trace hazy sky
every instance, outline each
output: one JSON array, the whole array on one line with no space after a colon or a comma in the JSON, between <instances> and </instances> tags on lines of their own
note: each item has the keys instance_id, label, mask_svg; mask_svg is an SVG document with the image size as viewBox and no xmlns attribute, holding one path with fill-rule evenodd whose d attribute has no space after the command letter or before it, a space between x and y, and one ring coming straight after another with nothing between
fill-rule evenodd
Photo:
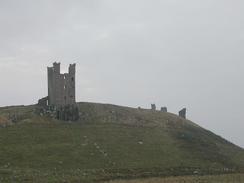
<instances>
[{"instance_id":1,"label":"hazy sky","mask_svg":"<svg viewBox=\"0 0 244 183\"><path fill-rule=\"evenodd\" d=\"M62 63L62 71L66 71L69 63L77 62L77 101L85 101L107 103L135 107L139 106L149 108L151 103L156 103L157 107L166 106L170 112L177 113L182 107L187 107L189 119L239 145L244 147L244 81L244 0L76 0L0 0L0 102L0 106L36 103L39 98L47 95L47 78L46 67L57 61Z\"/></svg>"}]
</instances>

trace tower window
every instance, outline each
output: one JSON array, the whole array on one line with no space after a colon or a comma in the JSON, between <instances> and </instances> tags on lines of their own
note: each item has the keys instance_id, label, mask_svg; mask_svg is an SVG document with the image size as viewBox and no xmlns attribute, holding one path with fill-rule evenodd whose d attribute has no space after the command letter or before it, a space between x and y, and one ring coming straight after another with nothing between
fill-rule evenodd
<instances>
[{"instance_id":1,"label":"tower window","mask_svg":"<svg viewBox=\"0 0 244 183\"><path fill-rule=\"evenodd\" d=\"M72 76L71 81L74 81L74 77L73 78Z\"/></svg>"}]
</instances>

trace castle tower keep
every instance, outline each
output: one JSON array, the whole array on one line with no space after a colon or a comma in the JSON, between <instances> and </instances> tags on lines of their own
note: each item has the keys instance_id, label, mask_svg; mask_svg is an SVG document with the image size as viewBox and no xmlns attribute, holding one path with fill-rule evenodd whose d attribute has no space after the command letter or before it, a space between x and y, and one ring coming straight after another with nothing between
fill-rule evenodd
<instances>
[{"instance_id":1,"label":"castle tower keep","mask_svg":"<svg viewBox=\"0 0 244 183\"><path fill-rule=\"evenodd\" d=\"M73 105L76 103L75 94L75 78L76 68L76 64L70 64L69 67L68 73L61 74L60 71L60 63L55 62L54 64L53 62L53 67L49 67L47 68L48 74L48 105L51 106L57 106Z\"/></svg>"}]
</instances>

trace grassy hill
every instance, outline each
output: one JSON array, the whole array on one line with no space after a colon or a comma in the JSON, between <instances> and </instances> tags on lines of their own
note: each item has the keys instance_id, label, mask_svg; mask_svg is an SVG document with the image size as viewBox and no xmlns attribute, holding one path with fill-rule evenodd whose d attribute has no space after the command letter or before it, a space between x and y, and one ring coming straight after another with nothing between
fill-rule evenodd
<instances>
[{"instance_id":1,"label":"grassy hill","mask_svg":"<svg viewBox=\"0 0 244 183\"><path fill-rule=\"evenodd\" d=\"M35 106L20 106L0 108L0 143L0 182L90 182L103 181L120 178L125 179L130 178L174 176L200 174L200 175L244 172L244 150L207 130L204 129L190 121L182 119L173 114L141 109L136 109L105 104L79 103L81 118L79 122L68 122L58 121L48 116L40 116L35 113ZM15 124L8 120L9 116L17 116Z\"/></svg>"}]
</instances>

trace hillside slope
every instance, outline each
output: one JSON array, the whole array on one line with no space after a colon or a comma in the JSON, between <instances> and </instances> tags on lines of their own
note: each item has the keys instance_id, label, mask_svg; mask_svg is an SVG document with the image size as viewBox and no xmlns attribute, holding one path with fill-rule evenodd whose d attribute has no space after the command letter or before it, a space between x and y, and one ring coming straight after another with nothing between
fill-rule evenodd
<instances>
[{"instance_id":1,"label":"hillside slope","mask_svg":"<svg viewBox=\"0 0 244 183\"><path fill-rule=\"evenodd\" d=\"M243 171L244 165L244 150L239 147L187 120L185 120L173 114L156 111L130 108L104 104L84 103L79 103L81 118L79 122L66 122L58 121L47 116L40 116L35 113L35 106L21 106L0 108L0 117L3 120L12 115L17 117L16 123L7 123L6 127L0 127L0 182L59 182L63 181L74 182L89 182L107 180L119 178L147 177L181 175L227 173L238 172Z\"/></svg>"}]
</instances>

